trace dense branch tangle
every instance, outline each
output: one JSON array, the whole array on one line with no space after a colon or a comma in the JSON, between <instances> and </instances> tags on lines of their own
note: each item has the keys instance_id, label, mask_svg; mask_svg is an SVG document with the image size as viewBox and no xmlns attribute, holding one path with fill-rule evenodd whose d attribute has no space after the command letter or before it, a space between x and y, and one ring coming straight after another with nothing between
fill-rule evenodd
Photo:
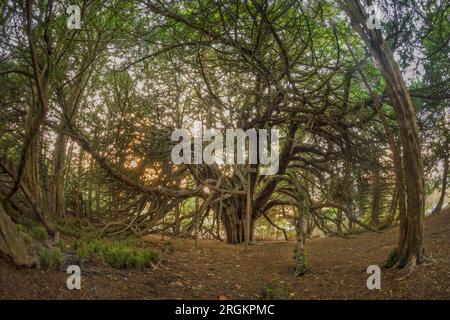
<instances>
[{"instance_id":1,"label":"dense branch tangle","mask_svg":"<svg viewBox=\"0 0 450 320\"><path fill-rule=\"evenodd\" d=\"M229 243L242 243L247 238L255 240L255 226L262 221L284 231L288 239L294 226L298 229L305 218L311 228L321 229L324 233L341 235L366 230L376 231L404 218L405 213L404 178L405 133L398 133L404 127L392 83L386 88L380 80L388 71L378 72L356 34L375 39L380 34L357 28L354 34L343 17L329 23L341 11L326 1L144 1L138 5L131 1L112 1L102 5L87 0L83 7L83 29L66 30L61 3L28 1L26 8L12 7L6 27L19 35L15 46L4 30L1 43L8 43L5 62L0 63L0 75L8 87L0 99L5 108L1 134L2 158L0 192L12 207L9 213L18 222L25 217L41 220L50 231L53 224L70 213L100 225L103 236L123 236L156 233L195 237L199 234L216 238L226 238ZM206 129L279 129L281 133L278 173L272 176L262 176L260 165L172 164L170 154L173 144L169 138L175 128L191 128L196 120ZM342 10L360 20L365 17L356 6L343 6ZM27 18L27 29L16 23L20 17ZM250 210L250 230L246 229L246 214ZM449 155L441 150L439 160ZM14 141L23 141L18 149ZM421 96L429 93L422 87Z\"/></svg>"}]
</instances>

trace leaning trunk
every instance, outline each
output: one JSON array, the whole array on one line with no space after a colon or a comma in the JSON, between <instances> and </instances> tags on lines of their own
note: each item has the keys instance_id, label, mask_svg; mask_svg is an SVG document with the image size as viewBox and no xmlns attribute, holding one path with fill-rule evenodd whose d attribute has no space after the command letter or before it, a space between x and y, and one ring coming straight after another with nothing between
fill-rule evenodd
<instances>
[{"instance_id":1,"label":"leaning trunk","mask_svg":"<svg viewBox=\"0 0 450 320\"><path fill-rule=\"evenodd\" d=\"M35 257L32 253L31 245L27 242L24 239L13 222L4 209L2 204L0 204L0 257L5 258L12 263L17 266L33 267L33 266L37 265L37 261Z\"/></svg>"},{"instance_id":2,"label":"leaning trunk","mask_svg":"<svg viewBox=\"0 0 450 320\"><path fill-rule=\"evenodd\" d=\"M423 167L419 135L419 130L415 116L415 112L412 100L400 70L388 45L379 30L367 28L366 22L368 17L361 11L362 6L358 0L348 1L339 0L339 3L351 19L353 26L367 46L376 62L386 84L388 94L394 109L399 127L400 139L403 150L403 158L406 195L406 213L405 222L400 224L400 245L398 249L398 266L403 267L410 263L421 263L423 259L423 230L424 208L424 190Z\"/></svg>"}]
</instances>

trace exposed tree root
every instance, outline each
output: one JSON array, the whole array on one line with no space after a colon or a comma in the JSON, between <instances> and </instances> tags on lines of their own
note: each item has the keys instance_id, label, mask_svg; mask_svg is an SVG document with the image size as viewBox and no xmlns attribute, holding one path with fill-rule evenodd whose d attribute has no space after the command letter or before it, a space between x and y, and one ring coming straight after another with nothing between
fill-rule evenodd
<instances>
[{"instance_id":1,"label":"exposed tree root","mask_svg":"<svg viewBox=\"0 0 450 320\"><path fill-rule=\"evenodd\" d=\"M416 257L411 257L411 258L408 263L405 267L404 270L405 270L405 274L401 277L396 279L398 280L396 281L401 281L409 277L414 271L416 266L417 266Z\"/></svg>"}]
</instances>

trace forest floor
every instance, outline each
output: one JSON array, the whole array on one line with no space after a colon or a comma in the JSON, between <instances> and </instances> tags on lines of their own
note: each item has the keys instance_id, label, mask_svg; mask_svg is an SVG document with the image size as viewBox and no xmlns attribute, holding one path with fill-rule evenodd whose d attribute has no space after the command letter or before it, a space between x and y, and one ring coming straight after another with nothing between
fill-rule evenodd
<instances>
[{"instance_id":1,"label":"forest floor","mask_svg":"<svg viewBox=\"0 0 450 320\"><path fill-rule=\"evenodd\" d=\"M192 240L173 240L174 252L165 263L155 269L127 270L104 267L100 268L82 267L82 290L68 290L65 285L68 274L63 271L47 271L32 269L17 269L0 261L0 299L262 299L267 293L267 285L274 282L285 286L288 299L450 299L450 208L425 220L425 242L426 254L434 260L416 267L411 273L397 269L381 269L381 290L368 290L366 286L367 275L366 270L369 265L383 265L391 249L396 247L398 236L398 227L390 228L381 233L367 233L352 236L348 239L338 237L307 240L306 250L309 267L307 273L301 278L294 277L292 269L293 242L280 241L272 242L260 242L250 247L247 254L244 246L227 244L217 241L198 241L196 248Z\"/></svg>"}]
</instances>

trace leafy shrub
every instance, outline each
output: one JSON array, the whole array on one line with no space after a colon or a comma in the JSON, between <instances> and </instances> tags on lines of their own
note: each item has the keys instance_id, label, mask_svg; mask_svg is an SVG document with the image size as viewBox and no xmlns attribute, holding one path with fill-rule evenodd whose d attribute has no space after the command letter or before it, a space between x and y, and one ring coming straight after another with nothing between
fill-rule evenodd
<instances>
[{"instance_id":1,"label":"leafy shrub","mask_svg":"<svg viewBox=\"0 0 450 320\"><path fill-rule=\"evenodd\" d=\"M383 266L385 268L389 268L393 267L396 263L398 259L398 256L397 249L392 249L389 253L388 257L386 261Z\"/></svg>"},{"instance_id":2,"label":"leafy shrub","mask_svg":"<svg viewBox=\"0 0 450 320\"><path fill-rule=\"evenodd\" d=\"M59 248L43 248L39 253L40 263L43 268L50 269L54 269L62 265L63 261L63 257Z\"/></svg>"},{"instance_id":3,"label":"leafy shrub","mask_svg":"<svg viewBox=\"0 0 450 320\"><path fill-rule=\"evenodd\" d=\"M23 239L26 243L32 243L32 238L23 224L16 224L17 230L21 235Z\"/></svg>"},{"instance_id":4,"label":"leafy shrub","mask_svg":"<svg viewBox=\"0 0 450 320\"><path fill-rule=\"evenodd\" d=\"M65 244L63 240L61 239L60 239L57 244L57 247L62 251L64 251L65 247Z\"/></svg>"},{"instance_id":5,"label":"leafy shrub","mask_svg":"<svg viewBox=\"0 0 450 320\"><path fill-rule=\"evenodd\" d=\"M32 238L29 234L25 233L22 233L23 240L27 243L30 244L32 243Z\"/></svg>"},{"instance_id":6,"label":"leafy shrub","mask_svg":"<svg viewBox=\"0 0 450 320\"><path fill-rule=\"evenodd\" d=\"M137 268L148 267L159 261L160 257L159 252L152 249L136 247L136 242L133 238L128 240L120 241L106 241L94 240L89 242L81 240L76 242L76 255L82 259L90 258L94 259L99 258L105 261L110 265L117 268Z\"/></svg>"},{"instance_id":7,"label":"leafy shrub","mask_svg":"<svg viewBox=\"0 0 450 320\"><path fill-rule=\"evenodd\" d=\"M81 259L85 259L89 257L94 253L90 246L89 248L87 242L83 241L77 241L75 242L76 248L76 255Z\"/></svg>"},{"instance_id":8,"label":"leafy shrub","mask_svg":"<svg viewBox=\"0 0 450 320\"><path fill-rule=\"evenodd\" d=\"M39 224L30 224L26 227L26 231L32 238L40 240L45 240L48 238L48 234L47 231L44 226L43 226Z\"/></svg>"},{"instance_id":9,"label":"leafy shrub","mask_svg":"<svg viewBox=\"0 0 450 320\"><path fill-rule=\"evenodd\" d=\"M273 281L272 281L264 287L264 291L263 298L269 300L285 300L289 298L289 293L290 289L289 285L285 282L283 281L275 280Z\"/></svg>"}]
</instances>

